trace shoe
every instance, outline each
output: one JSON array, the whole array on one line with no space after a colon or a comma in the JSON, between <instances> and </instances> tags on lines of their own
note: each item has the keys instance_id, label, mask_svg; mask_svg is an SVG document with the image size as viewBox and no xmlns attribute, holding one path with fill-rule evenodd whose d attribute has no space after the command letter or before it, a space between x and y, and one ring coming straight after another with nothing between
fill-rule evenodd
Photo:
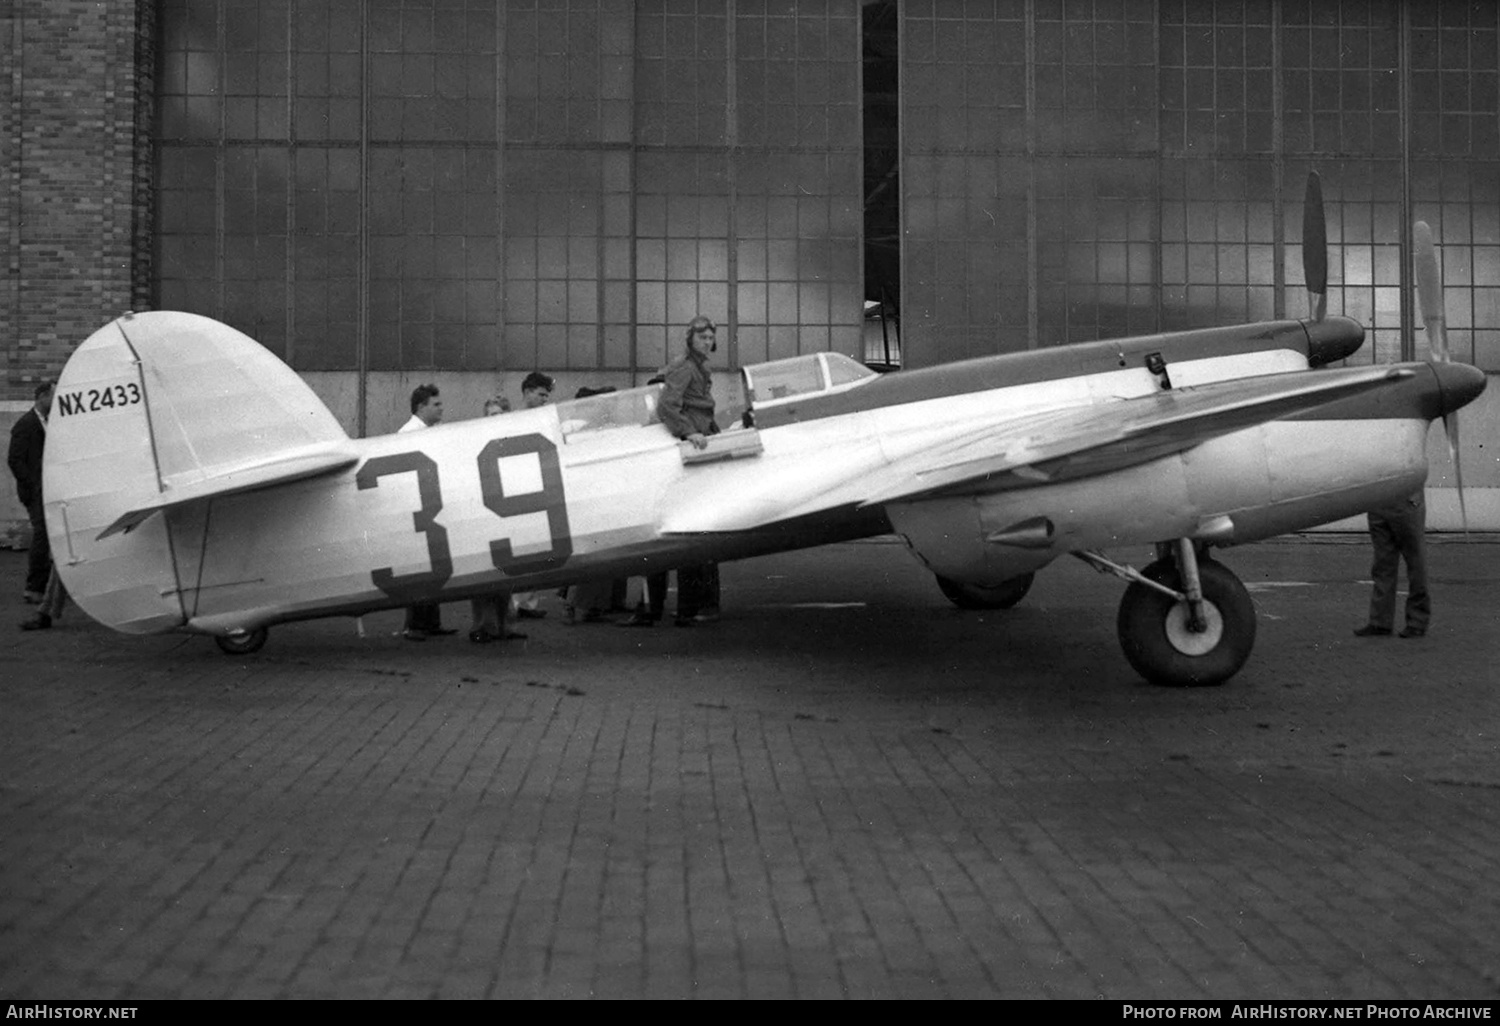
<instances>
[{"instance_id":1,"label":"shoe","mask_svg":"<svg viewBox=\"0 0 1500 1026\"><path fill-rule=\"evenodd\" d=\"M23 598L26 603L34 605L41 603L44 597L44 593L28 590L23 591Z\"/></svg>"},{"instance_id":2,"label":"shoe","mask_svg":"<svg viewBox=\"0 0 1500 1026\"><path fill-rule=\"evenodd\" d=\"M20 629L28 631L42 629L49 629L52 625L52 617L46 613L40 612L36 615L20 624Z\"/></svg>"},{"instance_id":3,"label":"shoe","mask_svg":"<svg viewBox=\"0 0 1500 1026\"><path fill-rule=\"evenodd\" d=\"M695 616L695 621L699 623L717 623L721 618L720 611L716 608L706 609Z\"/></svg>"},{"instance_id":4,"label":"shoe","mask_svg":"<svg viewBox=\"0 0 1500 1026\"><path fill-rule=\"evenodd\" d=\"M480 629L470 630L468 636L469 640L474 643L486 643L499 640L500 636L485 630Z\"/></svg>"},{"instance_id":5,"label":"shoe","mask_svg":"<svg viewBox=\"0 0 1500 1026\"><path fill-rule=\"evenodd\" d=\"M458 633L457 629L437 627L426 630L426 634L430 636L446 636Z\"/></svg>"},{"instance_id":6,"label":"shoe","mask_svg":"<svg viewBox=\"0 0 1500 1026\"><path fill-rule=\"evenodd\" d=\"M651 627L655 625L655 621L647 615L635 614L624 620L618 621L616 625L623 627Z\"/></svg>"},{"instance_id":7,"label":"shoe","mask_svg":"<svg viewBox=\"0 0 1500 1026\"><path fill-rule=\"evenodd\" d=\"M425 642L427 639L427 632L416 629L409 629L401 632L401 637L408 641Z\"/></svg>"},{"instance_id":8,"label":"shoe","mask_svg":"<svg viewBox=\"0 0 1500 1026\"><path fill-rule=\"evenodd\" d=\"M1425 628L1417 628L1408 626L1399 633L1399 637L1404 638L1421 638L1425 636Z\"/></svg>"},{"instance_id":9,"label":"shoe","mask_svg":"<svg viewBox=\"0 0 1500 1026\"><path fill-rule=\"evenodd\" d=\"M1368 624L1353 631L1354 635L1360 637L1383 636L1388 636L1392 634L1392 630L1387 627L1381 627Z\"/></svg>"},{"instance_id":10,"label":"shoe","mask_svg":"<svg viewBox=\"0 0 1500 1026\"><path fill-rule=\"evenodd\" d=\"M533 609L522 607L515 610L515 615L520 618L529 619L539 619L544 618L547 614L545 610Z\"/></svg>"}]
</instances>

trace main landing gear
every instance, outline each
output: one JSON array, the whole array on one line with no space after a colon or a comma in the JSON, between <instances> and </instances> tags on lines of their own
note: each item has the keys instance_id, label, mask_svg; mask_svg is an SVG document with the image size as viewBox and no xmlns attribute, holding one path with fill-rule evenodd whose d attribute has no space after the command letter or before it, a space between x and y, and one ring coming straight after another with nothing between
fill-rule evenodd
<instances>
[{"instance_id":1,"label":"main landing gear","mask_svg":"<svg viewBox=\"0 0 1500 1026\"><path fill-rule=\"evenodd\" d=\"M269 630L265 627L259 627L249 631L240 630L227 635L215 636L215 643L224 654L239 656L251 654L260 650L266 642Z\"/></svg>"},{"instance_id":2,"label":"main landing gear","mask_svg":"<svg viewBox=\"0 0 1500 1026\"><path fill-rule=\"evenodd\" d=\"M1188 539L1158 545L1158 559L1140 572L1113 562L1097 552L1075 553L1088 564L1131 581L1121 601L1117 618L1117 633L1126 658L1137 672L1152 682L1174 686L1219 685L1234 675L1247 661L1255 640L1256 620L1252 599L1238 578L1223 565L1209 558Z\"/></svg>"}]
</instances>

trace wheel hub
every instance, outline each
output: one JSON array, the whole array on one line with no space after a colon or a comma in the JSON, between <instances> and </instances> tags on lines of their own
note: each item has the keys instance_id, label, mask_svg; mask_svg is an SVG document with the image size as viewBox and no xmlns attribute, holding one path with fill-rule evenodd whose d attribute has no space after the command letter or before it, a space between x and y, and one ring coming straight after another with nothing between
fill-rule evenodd
<instances>
[{"instance_id":1,"label":"wheel hub","mask_svg":"<svg viewBox=\"0 0 1500 1026\"><path fill-rule=\"evenodd\" d=\"M1173 605L1166 617L1165 630L1168 641L1180 653L1190 656L1203 656L1214 650L1223 636L1224 622L1219 609L1212 602L1203 601L1204 630L1195 631L1190 628L1191 610L1187 602L1179 602Z\"/></svg>"}]
</instances>

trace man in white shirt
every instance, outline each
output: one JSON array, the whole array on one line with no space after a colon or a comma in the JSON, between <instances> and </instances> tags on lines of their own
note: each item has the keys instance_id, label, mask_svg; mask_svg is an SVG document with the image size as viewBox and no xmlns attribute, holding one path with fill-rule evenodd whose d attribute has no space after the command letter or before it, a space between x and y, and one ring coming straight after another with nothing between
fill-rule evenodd
<instances>
[{"instance_id":1,"label":"man in white shirt","mask_svg":"<svg viewBox=\"0 0 1500 1026\"><path fill-rule=\"evenodd\" d=\"M443 414L443 407L438 388L431 384L423 384L414 389L410 402L412 416L397 432L402 433L431 427L441 422ZM428 637L449 635L457 632L453 629L444 629L441 624L441 606L437 603L422 603L408 608L402 636L411 641L425 641Z\"/></svg>"},{"instance_id":2,"label":"man in white shirt","mask_svg":"<svg viewBox=\"0 0 1500 1026\"><path fill-rule=\"evenodd\" d=\"M406 432L436 425L442 421L443 407L438 388L430 383L416 387L411 396L412 417L398 429L398 433Z\"/></svg>"}]
</instances>

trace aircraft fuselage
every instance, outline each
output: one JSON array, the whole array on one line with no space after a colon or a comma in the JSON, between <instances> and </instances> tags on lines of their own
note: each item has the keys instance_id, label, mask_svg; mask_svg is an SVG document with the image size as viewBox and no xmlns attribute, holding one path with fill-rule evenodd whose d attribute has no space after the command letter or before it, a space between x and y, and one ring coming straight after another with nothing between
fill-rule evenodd
<instances>
[{"instance_id":1,"label":"aircraft fuselage","mask_svg":"<svg viewBox=\"0 0 1500 1026\"><path fill-rule=\"evenodd\" d=\"M481 595L500 589L534 589L898 531L932 570L955 579L989 585L1035 569L1069 551L1187 536L1234 544L1341 518L1418 487L1425 478L1424 428L1416 398L1405 408L1367 409L1354 399L1339 418L1276 420L1085 480L1006 482L906 501L865 505L881 469L945 435L972 434L1028 414L1128 398L1171 388L1307 368L1307 348L1296 345L1297 321L1256 331L1221 329L992 358L872 380L857 388L756 410L757 427L718 435L714 445L753 440L758 454L706 463L684 462L685 448L658 423L569 426L573 403L357 441L359 461L345 471L170 510L135 531L171 548L171 574L160 579L157 615L137 618L138 629L178 626L221 634L282 621ZM1140 354L1161 352L1165 373L1152 371ZM1039 536L1024 533L1031 522L1047 524Z\"/></svg>"}]
</instances>

